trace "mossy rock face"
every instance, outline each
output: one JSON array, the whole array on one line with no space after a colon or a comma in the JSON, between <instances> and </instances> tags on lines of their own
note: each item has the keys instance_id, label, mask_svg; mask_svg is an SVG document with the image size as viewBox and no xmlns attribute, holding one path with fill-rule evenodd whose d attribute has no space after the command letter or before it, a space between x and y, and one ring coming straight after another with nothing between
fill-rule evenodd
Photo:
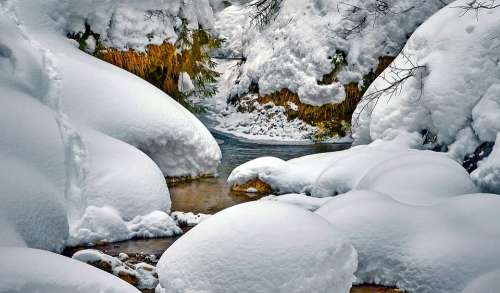
<instances>
[{"instance_id":1,"label":"mossy rock face","mask_svg":"<svg viewBox=\"0 0 500 293\"><path fill-rule=\"evenodd\" d=\"M259 195L268 195L272 193L272 189L270 185L264 182L257 178L249 181L243 184L236 184L231 187L231 190L235 192L242 193L253 193Z\"/></svg>"},{"instance_id":2,"label":"mossy rock face","mask_svg":"<svg viewBox=\"0 0 500 293\"><path fill-rule=\"evenodd\" d=\"M393 61L394 57L389 56L379 57L379 63L376 69L365 76L362 83L351 83L344 85L346 99L340 103L334 104L328 104L321 106L314 106L302 103L298 95L287 88L275 93L263 96L259 95L259 89L258 84L252 83L249 88L249 94L258 96L257 98L249 100L255 101L262 105L271 103L275 105L284 107L289 121L297 118L319 129L314 135L314 141L323 141L329 138L338 136L343 137L349 132L352 115L363 95L370 85ZM342 54L336 54L333 60L335 68L331 73L325 75L317 84L324 85L338 82L337 75L341 68L346 65ZM246 96L241 97L232 97L227 101L236 106L239 112L251 112L253 109ZM291 104L296 106L290 108Z\"/></svg>"}]
</instances>

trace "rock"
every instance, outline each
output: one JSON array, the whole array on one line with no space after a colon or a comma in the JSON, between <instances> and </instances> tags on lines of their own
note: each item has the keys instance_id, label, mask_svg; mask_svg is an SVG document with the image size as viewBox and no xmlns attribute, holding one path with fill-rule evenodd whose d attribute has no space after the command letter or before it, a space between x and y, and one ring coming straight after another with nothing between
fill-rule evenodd
<instances>
[{"instance_id":1,"label":"rock","mask_svg":"<svg viewBox=\"0 0 500 293\"><path fill-rule=\"evenodd\" d=\"M267 195L271 193L272 189L270 185L264 182L257 178L242 184L234 184L231 188L231 190L235 192L248 193L253 193L261 195Z\"/></svg>"}]
</instances>

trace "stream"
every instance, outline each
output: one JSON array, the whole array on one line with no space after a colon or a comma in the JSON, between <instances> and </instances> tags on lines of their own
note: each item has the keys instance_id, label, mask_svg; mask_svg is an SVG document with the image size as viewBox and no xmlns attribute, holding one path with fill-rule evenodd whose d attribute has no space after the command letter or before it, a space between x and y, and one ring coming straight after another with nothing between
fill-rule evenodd
<instances>
[{"instance_id":1,"label":"stream","mask_svg":"<svg viewBox=\"0 0 500 293\"><path fill-rule=\"evenodd\" d=\"M223 156L219 171L218 177L201 179L189 182L179 183L169 186L172 202L172 211L176 211L209 214L213 214L232 206L242 203L259 199L255 195L232 192L226 181L232 170L245 162L264 156L272 156L287 160L294 158L317 153L339 151L349 148L351 144L279 144L268 142L245 141L229 135L217 132L211 132L220 146ZM158 259L164 251L180 237L171 237L169 238L147 239L135 239L114 243L98 245L92 247L112 256L117 256L122 252L131 256L136 255L155 255ZM87 247L67 248L64 254L70 256L75 252ZM183 232L187 232L190 228L186 228Z\"/></svg>"}]
</instances>

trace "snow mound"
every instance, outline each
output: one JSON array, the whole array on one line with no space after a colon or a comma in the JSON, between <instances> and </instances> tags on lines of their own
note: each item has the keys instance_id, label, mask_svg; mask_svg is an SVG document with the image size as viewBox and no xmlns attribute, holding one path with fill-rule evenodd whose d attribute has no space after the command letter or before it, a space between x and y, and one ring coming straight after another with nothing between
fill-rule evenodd
<instances>
[{"instance_id":1,"label":"snow mound","mask_svg":"<svg viewBox=\"0 0 500 293\"><path fill-rule=\"evenodd\" d=\"M497 268L500 260L500 236L497 218L500 211L500 199L497 195L479 194L465 195L451 199L434 206L414 206L401 203L386 195L372 191L354 191L334 198L317 210L317 214L324 217L342 231L351 240L359 255L359 264L356 276L359 282L395 286L409 292L435 293L446 292L461 292L469 282L480 276Z\"/></svg>"},{"instance_id":2,"label":"snow mound","mask_svg":"<svg viewBox=\"0 0 500 293\"><path fill-rule=\"evenodd\" d=\"M434 204L452 197L460 195L478 192L477 188L472 181L465 169L456 162L452 160L444 154L427 151L414 151L410 150L404 154L393 157L370 169L354 188L376 191L390 195L398 201L411 204Z\"/></svg>"},{"instance_id":3,"label":"snow mound","mask_svg":"<svg viewBox=\"0 0 500 293\"><path fill-rule=\"evenodd\" d=\"M40 250L25 248L2 248L0 251L0 257L2 260L0 267L0 292L18 293L27 292L52 293L65 293L69 292L82 293L107 292L112 293L140 293L137 289L116 277L91 266L69 258L49 252Z\"/></svg>"},{"instance_id":4,"label":"snow mound","mask_svg":"<svg viewBox=\"0 0 500 293\"><path fill-rule=\"evenodd\" d=\"M366 146L358 146L344 151L307 156L287 161L269 157L260 158L246 163L238 167L233 171L228 179L229 184L242 184L257 178L270 185L273 190L281 194L288 193L305 193L317 197L326 197L344 193L354 189L367 189L389 194L399 201L415 204L433 204L453 196L477 192L478 190L465 170L456 162L444 154L409 149L400 142L392 142L378 141Z\"/></svg>"},{"instance_id":5,"label":"snow mound","mask_svg":"<svg viewBox=\"0 0 500 293\"><path fill-rule=\"evenodd\" d=\"M201 223L176 242L162 255L157 268L160 280L159 292L246 292L348 292L354 279L352 275L356 268L356 252L335 228L319 217L307 211L291 205L265 201L239 205L220 212Z\"/></svg>"},{"instance_id":6,"label":"snow mound","mask_svg":"<svg viewBox=\"0 0 500 293\"><path fill-rule=\"evenodd\" d=\"M128 222L124 221L117 210L108 206L101 207L89 206L84 215L70 230L70 237L67 244L70 246L85 245L92 245L101 242L114 242L126 240L134 238L144 238L167 237L182 234L182 231L176 224L169 215L161 211L154 211L143 216L140 215Z\"/></svg>"},{"instance_id":7,"label":"snow mound","mask_svg":"<svg viewBox=\"0 0 500 293\"><path fill-rule=\"evenodd\" d=\"M451 155L459 160L463 160L464 156L472 152L482 142L494 142L500 129L499 125L499 96L500 70L496 61L499 38L493 37L500 34L498 23L500 9L480 9L477 13L467 13L458 6L466 5L469 1L459 0L442 9L430 18L414 32L402 52L393 63L392 68L388 68L369 88L353 117L354 137L358 143L366 143L378 139L391 139L398 135L411 133L416 134L427 134L429 147L450 148ZM399 80L407 75L406 82L401 83L396 92L384 91L377 100L375 93L388 87L392 79ZM413 69L412 74L408 74L408 70Z\"/></svg>"}]
</instances>

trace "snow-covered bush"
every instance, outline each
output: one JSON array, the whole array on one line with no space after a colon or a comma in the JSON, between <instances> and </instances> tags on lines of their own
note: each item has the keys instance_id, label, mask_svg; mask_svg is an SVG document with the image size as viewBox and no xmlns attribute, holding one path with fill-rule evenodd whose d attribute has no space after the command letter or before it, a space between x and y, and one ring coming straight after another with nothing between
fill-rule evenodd
<instances>
[{"instance_id":1,"label":"snow-covered bush","mask_svg":"<svg viewBox=\"0 0 500 293\"><path fill-rule=\"evenodd\" d=\"M236 206L223 211L205 220L177 241L162 255L157 268L160 281L159 292L196 292L200 291L217 292L342 292L348 293L353 281L353 273L356 269L356 252L352 247L334 227L320 217L312 213L291 205L267 201L261 201Z\"/></svg>"}]
</instances>

